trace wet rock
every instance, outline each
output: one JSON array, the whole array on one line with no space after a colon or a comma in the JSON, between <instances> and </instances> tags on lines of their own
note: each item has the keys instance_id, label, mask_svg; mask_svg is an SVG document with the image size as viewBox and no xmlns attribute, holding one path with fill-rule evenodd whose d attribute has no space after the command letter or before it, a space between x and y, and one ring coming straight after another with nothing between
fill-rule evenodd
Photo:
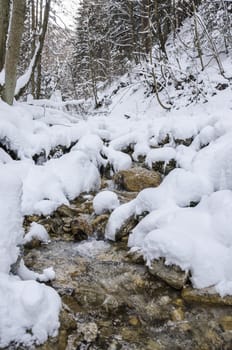
<instances>
[{"instance_id":1,"label":"wet rock","mask_svg":"<svg viewBox=\"0 0 232 350\"><path fill-rule=\"evenodd\" d=\"M224 90L230 86L226 83L218 83L216 87L216 89L220 91Z\"/></svg>"},{"instance_id":2,"label":"wet rock","mask_svg":"<svg viewBox=\"0 0 232 350\"><path fill-rule=\"evenodd\" d=\"M63 309L60 314L60 317L61 329L66 329L64 330L71 331L76 330L77 326L77 323L74 317L71 313L64 309Z\"/></svg>"},{"instance_id":3,"label":"wet rock","mask_svg":"<svg viewBox=\"0 0 232 350\"><path fill-rule=\"evenodd\" d=\"M93 211L93 205L92 201L88 200L87 200L83 203L82 203L79 209L81 213L86 214L91 214Z\"/></svg>"},{"instance_id":4,"label":"wet rock","mask_svg":"<svg viewBox=\"0 0 232 350\"><path fill-rule=\"evenodd\" d=\"M162 180L161 175L157 172L138 167L118 172L114 177L114 181L117 187L124 190L134 192L138 192L146 188L151 187L155 187L159 186Z\"/></svg>"},{"instance_id":5,"label":"wet rock","mask_svg":"<svg viewBox=\"0 0 232 350\"><path fill-rule=\"evenodd\" d=\"M163 280L172 287L176 289L181 289L185 285L188 278L188 272L182 271L178 266L174 265L165 265L165 263L164 259L160 259L158 260L154 260L149 268L149 272L153 275Z\"/></svg>"},{"instance_id":6,"label":"wet rock","mask_svg":"<svg viewBox=\"0 0 232 350\"><path fill-rule=\"evenodd\" d=\"M61 218L57 216L56 217L52 217L42 218L37 222L42 225L43 225L46 229L48 233L54 236L54 235L58 235L62 234L62 228L63 222Z\"/></svg>"},{"instance_id":7,"label":"wet rock","mask_svg":"<svg viewBox=\"0 0 232 350\"><path fill-rule=\"evenodd\" d=\"M171 315L171 309L166 305L158 305L154 300L150 300L146 305L144 309L146 316L147 318L148 316L148 320L153 322L157 324L158 323L162 324L170 319Z\"/></svg>"},{"instance_id":8,"label":"wet rock","mask_svg":"<svg viewBox=\"0 0 232 350\"><path fill-rule=\"evenodd\" d=\"M190 332L191 330L191 326L189 322L187 321L183 321L185 322L180 322L178 325L179 330L183 332Z\"/></svg>"},{"instance_id":9,"label":"wet rock","mask_svg":"<svg viewBox=\"0 0 232 350\"><path fill-rule=\"evenodd\" d=\"M163 350L168 349L159 342L157 342L155 341L150 339L149 341L148 339L148 342L146 346L146 350Z\"/></svg>"},{"instance_id":10,"label":"wet rock","mask_svg":"<svg viewBox=\"0 0 232 350\"><path fill-rule=\"evenodd\" d=\"M23 246L27 249L33 249L37 248L41 245L41 241L38 239L34 238L29 242L28 242Z\"/></svg>"},{"instance_id":11,"label":"wet rock","mask_svg":"<svg viewBox=\"0 0 232 350\"><path fill-rule=\"evenodd\" d=\"M172 321L177 322L175 321L180 321L184 320L184 313L183 309L179 308L173 310L171 315Z\"/></svg>"},{"instance_id":12,"label":"wet rock","mask_svg":"<svg viewBox=\"0 0 232 350\"><path fill-rule=\"evenodd\" d=\"M88 343L94 342L96 339L98 335L98 328L96 323L94 322L91 322L83 324L79 323L78 326L78 332L79 332L83 335L84 341L86 341Z\"/></svg>"},{"instance_id":13,"label":"wet rock","mask_svg":"<svg viewBox=\"0 0 232 350\"><path fill-rule=\"evenodd\" d=\"M61 206L57 208L56 213L61 217L73 217L77 216L77 215L80 211L76 208L72 208L69 206L65 205L61 205Z\"/></svg>"},{"instance_id":14,"label":"wet rock","mask_svg":"<svg viewBox=\"0 0 232 350\"><path fill-rule=\"evenodd\" d=\"M159 146L163 146L169 144L171 140L171 138L169 134L165 134L167 135L159 142Z\"/></svg>"},{"instance_id":15,"label":"wet rock","mask_svg":"<svg viewBox=\"0 0 232 350\"><path fill-rule=\"evenodd\" d=\"M178 145L190 146L193 141L193 137L189 137L191 138L183 139L176 139L174 140L177 146Z\"/></svg>"},{"instance_id":16,"label":"wet rock","mask_svg":"<svg viewBox=\"0 0 232 350\"><path fill-rule=\"evenodd\" d=\"M115 190L114 192L117 194L121 204L127 203L128 202L136 198L138 194L137 192L128 192Z\"/></svg>"},{"instance_id":17,"label":"wet rock","mask_svg":"<svg viewBox=\"0 0 232 350\"><path fill-rule=\"evenodd\" d=\"M128 260L129 261L136 264L144 264L145 260L144 262L143 254L139 251L138 250L136 251L129 251L126 256L126 257Z\"/></svg>"},{"instance_id":18,"label":"wet rock","mask_svg":"<svg viewBox=\"0 0 232 350\"><path fill-rule=\"evenodd\" d=\"M116 232L115 239L117 241L125 241L127 244L128 237L133 228L138 224L138 221L136 217L132 216L126 220L120 229Z\"/></svg>"},{"instance_id":19,"label":"wet rock","mask_svg":"<svg viewBox=\"0 0 232 350\"><path fill-rule=\"evenodd\" d=\"M112 295L107 295L103 303L103 305L102 305L106 312L113 312L117 311L119 307L123 304L122 299L121 302L114 296Z\"/></svg>"},{"instance_id":20,"label":"wet rock","mask_svg":"<svg viewBox=\"0 0 232 350\"><path fill-rule=\"evenodd\" d=\"M71 217L62 217L62 220L65 225L70 226L72 219Z\"/></svg>"},{"instance_id":21,"label":"wet rock","mask_svg":"<svg viewBox=\"0 0 232 350\"><path fill-rule=\"evenodd\" d=\"M27 221L30 223L34 222L38 222L40 218L40 216L36 215L28 215L30 216L26 216L25 219Z\"/></svg>"},{"instance_id":22,"label":"wet rock","mask_svg":"<svg viewBox=\"0 0 232 350\"><path fill-rule=\"evenodd\" d=\"M72 315L81 312L82 310L81 306L78 304L74 297L73 293L70 295L66 294L62 296L62 301L63 305L69 309L72 313Z\"/></svg>"},{"instance_id":23,"label":"wet rock","mask_svg":"<svg viewBox=\"0 0 232 350\"><path fill-rule=\"evenodd\" d=\"M124 327L121 332L122 339L131 343L134 343L132 342L136 341L136 337L139 335L134 333L136 332L132 329L125 327Z\"/></svg>"},{"instance_id":24,"label":"wet rock","mask_svg":"<svg viewBox=\"0 0 232 350\"><path fill-rule=\"evenodd\" d=\"M137 327L141 325L141 323L138 317L136 316L130 316L128 321L129 325L134 326L132 327Z\"/></svg>"},{"instance_id":25,"label":"wet rock","mask_svg":"<svg viewBox=\"0 0 232 350\"><path fill-rule=\"evenodd\" d=\"M88 222L88 218L86 216L82 215L83 216L80 216L71 221L71 231L74 241L80 241L88 239L88 237L92 235L93 234L93 230L92 225Z\"/></svg>"},{"instance_id":26,"label":"wet rock","mask_svg":"<svg viewBox=\"0 0 232 350\"><path fill-rule=\"evenodd\" d=\"M64 224L62 227L62 230L66 233L70 233L72 231L71 224L72 223L68 224Z\"/></svg>"},{"instance_id":27,"label":"wet rock","mask_svg":"<svg viewBox=\"0 0 232 350\"><path fill-rule=\"evenodd\" d=\"M155 162L152 164L152 168L153 170L165 175L168 175L172 170L176 168L176 161L175 159L171 159L169 162L159 161Z\"/></svg>"},{"instance_id":28,"label":"wet rock","mask_svg":"<svg viewBox=\"0 0 232 350\"><path fill-rule=\"evenodd\" d=\"M224 331L232 331L232 316L227 316L229 315L222 317L219 322L220 322L220 324L222 327Z\"/></svg>"},{"instance_id":29,"label":"wet rock","mask_svg":"<svg viewBox=\"0 0 232 350\"><path fill-rule=\"evenodd\" d=\"M106 297L104 289L100 286L95 283L93 283L90 285L85 282L86 283L81 283L75 290L75 298L78 303L81 307L85 307L87 305L91 308L95 308L102 307Z\"/></svg>"},{"instance_id":30,"label":"wet rock","mask_svg":"<svg viewBox=\"0 0 232 350\"><path fill-rule=\"evenodd\" d=\"M102 180L101 178L101 183L100 188L101 190L107 188L108 186L108 182L104 177Z\"/></svg>"},{"instance_id":31,"label":"wet rock","mask_svg":"<svg viewBox=\"0 0 232 350\"><path fill-rule=\"evenodd\" d=\"M104 237L105 228L108 221L109 215L110 214L104 214L96 217L92 222L93 231L96 233L99 238Z\"/></svg>"},{"instance_id":32,"label":"wet rock","mask_svg":"<svg viewBox=\"0 0 232 350\"><path fill-rule=\"evenodd\" d=\"M215 291L213 288L196 289L190 288L192 287L187 287L182 290L182 297L185 301L190 302L203 303L207 304L224 305L232 306L232 296L228 296L222 297L217 293Z\"/></svg>"}]
</instances>

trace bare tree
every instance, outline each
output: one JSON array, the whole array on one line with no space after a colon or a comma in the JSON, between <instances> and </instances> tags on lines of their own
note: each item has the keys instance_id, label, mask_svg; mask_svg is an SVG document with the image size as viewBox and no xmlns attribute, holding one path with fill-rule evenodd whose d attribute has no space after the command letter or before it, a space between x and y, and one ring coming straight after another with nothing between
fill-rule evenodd
<instances>
[{"instance_id":1,"label":"bare tree","mask_svg":"<svg viewBox=\"0 0 232 350\"><path fill-rule=\"evenodd\" d=\"M8 29L9 19L10 1L8 0L0 0L0 73L4 67L6 50L6 44Z\"/></svg>"},{"instance_id":2,"label":"bare tree","mask_svg":"<svg viewBox=\"0 0 232 350\"><path fill-rule=\"evenodd\" d=\"M8 42L5 60L5 83L3 89L2 98L3 96L4 101L11 105L13 104L15 90L17 77L17 67L19 59L20 52L20 48L24 25L25 10L26 6L25 0L14 0L13 5L11 19Z\"/></svg>"}]
</instances>

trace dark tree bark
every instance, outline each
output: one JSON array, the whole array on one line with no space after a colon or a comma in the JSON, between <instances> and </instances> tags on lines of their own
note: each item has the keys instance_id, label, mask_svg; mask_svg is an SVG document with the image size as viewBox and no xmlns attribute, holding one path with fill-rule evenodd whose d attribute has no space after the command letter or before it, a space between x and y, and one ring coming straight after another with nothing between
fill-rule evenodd
<instances>
[{"instance_id":1,"label":"dark tree bark","mask_svg":"<svg viewBox=\"0 0 232 350\"><path fill-rule=\"evenodd\" d=\"M9 21L9 17L10 1L8 0L0 0L0 71L4 68L6 49L6 44L8 29Z\"/></svg>"},{"instance_id":2,"label":"dark tree bark","mask_svg":"<svg viewBox=\"0 0 232 350\"><path fill-rule=\"evenodd\" d=\"M19 59L20 52L20 48L22 37L24 25L25 12L26 6L26 0L14 0L13 5L9 34L8 43L5 60L5 84L3 88L3 94L2 96L4 101L11 105L13 104L15 88L16 87L17 71L17 67Z\"/></svg>"}]
</instances>

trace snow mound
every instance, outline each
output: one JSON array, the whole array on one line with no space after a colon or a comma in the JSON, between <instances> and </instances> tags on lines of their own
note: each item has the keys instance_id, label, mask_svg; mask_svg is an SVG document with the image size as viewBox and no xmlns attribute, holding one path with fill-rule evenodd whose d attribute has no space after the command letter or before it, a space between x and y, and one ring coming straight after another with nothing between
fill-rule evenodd
<instances>
[{"instance_id":1,"label":"snow mound","mask_svg":"<svg viewBox=\"0 0 232 350\"><path fill-rule=\"evenodd\" d=\"M6 347L12 342L23 344L29 346L35 343L39 344L45 342L49 336L55 336L59 327L59 313L61 306L61 302L57 293L51 288L34 281L22 281L18 276L9 275L12 265L16 264L19 256L19 247L23 242L22 214L20 209L22 189L22 183L20 178L17 173L10 172L7 166L0 164L0 316L0 347ZM49 269L45 271L43 276L46 281L52 277L52 271ZM20 264L22 268L24 264L22 260ZM39 273L35 275L39 278Z\"/></svg>"},{"instance_id":2,"label":"snow mound","mask_svg":"<svg viewBox=\"0 0 232 350\"><path fill-rule=\"evenodd\" d=\"M114 192L110 191L102 191L96 195L93 201L93 206L94 210L97 215L100 215L104 213L112 210L119 206L119 200L117 196Z\"/></svg>"},{"instance_id":3,"label":"snow mound","mask_svg":"<svg viewBox=\"0 0 232 350\"><path fill-rule=\"evenodd\" d=\"M57 159L52 159L42 166L31 166L23 184L23 188L22 209L24 214L39 214L48 215L52 213L56 208L62 204L68 204L68 201L75 198L82 192L88 192L91 190L98 190L100 183L100 175L98 170L96 167L82 151L73 151Z\"/></svg>"},{"instance_id":4,"label":"snow mound","mask_svg":"<svg viewBox=\"0 0 232 350\"><path fill-rule=\"evenodd\" d=\"M1 315L0 322L0 347L7 347L11 341L29 346L34 343L41 344L45 342L49 336L55 336L59 327L59 322L58 317L61 306L61 302L57 293L51 288L33 281L21 281L19 278L0 273L0 311Z\"/></svg>"},{"instance_id":5,"label":"snow mound","mask_svg":"<svg viewBox=\"0 0 232 350\"><path fill-rule=\"evenodd\" d=\"M217 285L224 280L224 287L228 291L228 283L231 284L232 278L232 236L231 231L232 219L230 213L232 209L232 195L231 191L226 190L213 193L212 195L203 197L199 205L193 208L178 208L164 212L153 212L147 217L136 227L131 235L128 243L130 247L136 247L141 249L148 264L154 259L165 257L167 264L174 264L179 265L182 269L191 271L193 287L200 288L208 287L214 285L217 290ZM219 293L224 294L221 287Z\"/></svg>"},{"instance_id":6,"label":"snow mound","mask_svg":"<svg viewBox=\"0 0 232 350\"><path fill-rule=\"evenodd\" d=\"M41 241L42 242L48 242L50 237L49 236L47 231L44 226L35 222L33 222L32 224L31 222L30 228L28 232L24 237L23 242L24 244L29 242L34 239L37 239Z\"/></svg>"}]
</instances>

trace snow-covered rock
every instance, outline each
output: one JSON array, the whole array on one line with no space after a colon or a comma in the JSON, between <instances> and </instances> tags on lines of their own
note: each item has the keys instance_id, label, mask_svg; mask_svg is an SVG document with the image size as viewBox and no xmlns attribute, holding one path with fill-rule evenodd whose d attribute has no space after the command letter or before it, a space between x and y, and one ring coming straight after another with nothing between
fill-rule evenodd
<instances>
[{"instance_id":1,"label":"snow-covered rock","mask_svg":"<svg viewBox=\"0 0 232 350\"><path fill-rule=\"evenodd\" d=\"M110 191L102 191L95 196L93 200L93 207L96 214L99 215L103 214L103 213L111 211L119 206L120 203L118 197L114 192Z\"/></svg>"}]
</instances>

